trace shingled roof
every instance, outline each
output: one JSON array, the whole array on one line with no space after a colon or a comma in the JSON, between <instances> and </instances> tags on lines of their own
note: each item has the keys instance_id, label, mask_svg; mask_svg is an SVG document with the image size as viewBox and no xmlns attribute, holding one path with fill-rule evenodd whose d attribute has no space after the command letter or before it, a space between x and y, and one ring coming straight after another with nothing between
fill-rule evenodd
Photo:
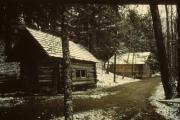
<instances>
[{"instance_id":1,"label":"shingled roof","mask_svg":"<svg viewBox=\"0 0 180 120\"><path fill-rule=\"evenodd\" d=\"M132 60L133 62L133 64L145 64L149 57L151 53L149 52L137 52L133 53L126 53L121 55L117 55L116 58L116 64L132 64ZM112 56L109 61L111 62L109 63L114 63L114 56Z\"/></svg>"},{"instance_id":2,"label":"shingled roof","mask_svg":"<svg viewBox=\"0 0 180 120\"><path fill-rule=\"evenodd\" d=\"M50 34L35 30L28 28L27 29L32 35L39 43L42 47L47 53L49 56L58 57L62 58L63 57L62 48L62 42L61 38ZM71 41L69 41L70 57L72 59L81 60L85 61L98 62L98 60L86 49L81 45L79 44L77 44Z\"/></svg>"}]
</instances>

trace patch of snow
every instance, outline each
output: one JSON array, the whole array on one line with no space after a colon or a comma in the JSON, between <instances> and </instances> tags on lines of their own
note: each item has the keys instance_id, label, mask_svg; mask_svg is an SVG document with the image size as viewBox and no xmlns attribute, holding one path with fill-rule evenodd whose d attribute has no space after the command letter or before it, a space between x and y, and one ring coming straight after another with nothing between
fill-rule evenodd
<instances>
[{"instance_id":1,"label":"patch of snow","mask_svg":"<svg viewBox=\"0 0 180 120\"><path fill-rule=\"evenodd\" d=\"M107 93L99 93L101 94L88 95L75 95L72 97L77 98L89 98L100 99L105 96L110 95Z\"/></svg>"},{"instance_id":2,"label":"patch of snow","mask_svg":"<svg viewBox=\"0 0 180 120\"><path fill-rule=\"evenodd\" d=\"M157 113L163 116L168 120L180 120L180 104L175 101L180 101L180 98L177 98L169 100L164 100L165 96L164 97L164 92L162 84L160 84L157 88L155 92L149 99L151 104L154 106ZM166 103L162 102L160 101L166 101Z\"/></svg>"},{"instance_id":3,"label":"patch of snow","mask_svg":"<svg viewBox=\"0 0 180 120\"><path fill-rule=\"evenodd\" d=\"M0 97L0 107L12 107L23 103L24 101L24 100L20 98L8 97Z\"/></svg>"},{"instance_id":4,"label":"patch of snow","mask_svg":"<svg viewBox=\"0 0 180 120\"><path fill-rule=\"evenodd\" d=\"M83 94L74 94L73 97L76 98L87 98L100 99L103 97L110 95L113 95L117 93L115 92L105 92L96 90L92 90L94 91L92 94L92 92L89 94L85 94L86 92Z\"/></svg>"},{"instance_id":5,"label":"patch of snow","mask_svg":"<svg viewBox=\"0 0 180 120\"><path fill-rule=\"evenodd\" d=\"M116 82L113 81L114 75L113 73L109 72L109 74L106 73L106 71L99 68L97 68L97 78L99 81L97 83L97 87L104 87L104 88L117 86L120 85L132 82L136 82L140 80L139 79L129 78L130 77L125 77L118 75L116 75Z\"/></svg>"},{"instance_id":6,"label":"patch of snow","mask_svg":"<svg viewBox=\"0 0 180 120\"><path fill-rule=\"evenodd\" d=\"M153 77L161 76L160 72L156 72L158 73L152 74L152 78Z\"/></svg>"},{"instance_id":7,"label":"patch of snow","mask_svg":"<svg viewBox=\"0 0 180 120\"><path fill-rule=\"evenodd\" d=\"M96 110L92 110L84 112L79 113L75 113L73 116L73 119L76 120L113 120L113 116L117 113L112 109L108 109L106 110L100 109ZM64 117L57 117L59 118L54 118L50 120L64 120Z\"/></svg>"}]
</instances>

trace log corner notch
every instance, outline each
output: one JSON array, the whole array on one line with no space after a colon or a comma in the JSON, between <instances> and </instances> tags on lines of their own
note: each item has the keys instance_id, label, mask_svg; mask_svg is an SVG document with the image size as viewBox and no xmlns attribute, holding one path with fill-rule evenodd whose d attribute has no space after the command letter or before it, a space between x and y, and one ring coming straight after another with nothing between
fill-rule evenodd
<instances>
[{"instance_id":1,"label":"log corner notch","mask_svg":"<svg viewBox=\"0 0 180 120\"><path fill-rule=\"evenodd\" d=\"M161 79L163 86L165 94L166 99L170 99L174 96L173 87L171 83L169 70L168 67L168 63L167 59L166 52L164 44L164 40L162 31L162 27L159 13L158 6L159 5L150 4L150 9L152 17L154 32L155 37L156 41L157 50L159 65L160 65Z\"/></svg>"},{"instance_id":2,"label":"log corner notch","mask_svg":"<svg viewBox=\"0 0 180 120\"><path fill-rule=\"evenodd\" d=\"M73 120L73 110L72 93L72 80L70 76L71 65L70 56L69 45L69 41L67 37L68 33L67 30L67 26L66 21L67 23L66 16L66 5L64 4L62 4L62 19L61 23L62 22L61 26L62 34L62 42L63 58L63 73L64 89L64 106L65 110L64 112L65 120Z\"/></svg>"}]
</instances>

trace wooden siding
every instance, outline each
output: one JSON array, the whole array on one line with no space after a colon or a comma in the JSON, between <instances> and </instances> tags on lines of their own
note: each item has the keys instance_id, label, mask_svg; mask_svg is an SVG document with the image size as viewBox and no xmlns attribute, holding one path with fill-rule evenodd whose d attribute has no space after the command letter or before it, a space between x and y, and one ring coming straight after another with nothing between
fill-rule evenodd
<instances>
[{"instance_id":1,"label":"wooden siding","mask_svg":"<svg viewBox=\"0 0 180 120\"><path fill-rule=\"evenodd\" d=\"M38 64L38 82L40 89L40 91L43 91L41 92L45 91L49 92L51 91L57 93L58 89L59 72L59 64L55 62L53 63L54 62L51 62L47 63L42 63Z\"/></svg>"},{"instance_id":2,"label":"wooden siding","mask_svg":"<svg viewBox=\"0 0 180 120\"><path fill-rule=\"evenodd\" d=\"M117 64L116 67L116 73L124 76L132 76L132 70L135 77L150 77L151 75L150 66L147 64L133 64L135 65L129 64ZM114 65L110 65L109 71L114 73ZM133 71L132 69L133 67Z\"/></svg>"},{"instance_id":3,"label":"wooden siding","mask_svg":"<svg viewBox=\"0 0 180 120\"><path fill-rule=\"evenodd\" d=\"M87 63L77 62L73 62L72 65L72 79L74 83L79 84L77 83L82 84L90 84L88 83L92 84L91 83L95 84L96 78L95 68L93 67L95 67L94 64L96 63ZM77 77L76 74L76 70L83 70L87 71L87 76L85 77Z\"/></svg>"},{"instance_id":4,"label":"wooden siding","mask_svg":"<svg viewBox=\"0 0 180 120\"><path fill-rule=\"evenodd\" d=\"M62 75L63 69L61 64L56 60L55 59L53 63L53 61L49 62L45 62L43 61L42 63L38 64L38 82L40 91L51 91L55 92L62 91L63 89L63 79ZM71 75L73 83L73 86L84 85L95 85L96 83L96 68L95 63L91 62L77 61L73 61L71 64L72 69L71 70ZM76 75L76 71L79 70L86 70L87 72L87 77L77 77Z\"/></svg>"}]
</instances>

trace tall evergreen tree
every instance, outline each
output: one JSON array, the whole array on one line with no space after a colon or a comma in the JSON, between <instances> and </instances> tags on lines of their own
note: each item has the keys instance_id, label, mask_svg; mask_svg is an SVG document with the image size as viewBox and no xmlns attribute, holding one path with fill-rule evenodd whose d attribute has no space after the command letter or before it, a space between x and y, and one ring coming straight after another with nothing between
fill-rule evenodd
<instances>
[{"instance_id":1,"label":"tall evergreen tree","mask_svg":"<svg viewBox=\"0 0 180 120\"><path fill-rule=\"evenodd\" d=\"M64 88L64 105L65 109L64 113L65 117L65 120L73 120L73 111L72 94L72 81L70 76L70 72L71 64L70 59L69 44L67 28L67 21L66 17L67 11L65 10L67 10L65 5L63 5L62 8L62 21L61 25L62 24L61 28L62 34L62 42L63 58L63 72Z\"/></svg>"},{"instance_id":2,"label":"tall evergreen tree","mask_svg":"<svg viewBox=\"0 0 180 120\"><path fill-rule=\"evenodd\" d=\"M161 79L164 89L166 99L169 99L173 97L173 90L172 85L170 79L170 75L168 67L168 62L166 54L166 52L164 44L164 40L163 36L161 23L158 7L157 5L150 5L150 8L152 16L154 31L155 38L156 40L157 50L159 65L160 65Z\"/></svg>"}]
</instances>

